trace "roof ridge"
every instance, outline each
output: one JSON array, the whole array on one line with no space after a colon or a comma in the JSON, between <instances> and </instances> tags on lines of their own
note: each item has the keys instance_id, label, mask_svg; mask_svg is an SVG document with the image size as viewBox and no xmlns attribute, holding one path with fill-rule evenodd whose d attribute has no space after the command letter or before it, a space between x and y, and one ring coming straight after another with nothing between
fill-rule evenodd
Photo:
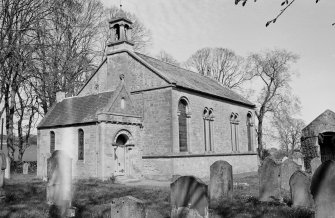
<instances>
[{"instance_id":1,"label":"roof ridge","mask_svg":"<svg viewBox=\"0 0 335 218\"><path fill-rule=\"evenodd\" d=\"M137 52L134 53L141 55L142 55L155 60L159 61L164 63L178 68L192 73L199 75L203 77L208 78L216 82L220 85L229 89L229 88L225 86L216 80L210 77L211 76L204 75L198 72L193 71L189 69L184 68L180 66L175 65L173 64L159 59L148 55Z\"/></svg>"}]
</instances>

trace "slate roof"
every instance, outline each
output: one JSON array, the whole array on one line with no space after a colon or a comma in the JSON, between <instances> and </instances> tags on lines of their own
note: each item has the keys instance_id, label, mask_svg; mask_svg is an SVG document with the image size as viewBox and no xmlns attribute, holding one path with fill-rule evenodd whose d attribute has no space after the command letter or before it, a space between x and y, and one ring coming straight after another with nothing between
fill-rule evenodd
<instances>
[{"instance_id":1,"label":"slate roof","mask_svg":"<svg viewBox=\"0 0 335 218\"><path fill-rule=\"evenodd\" d=\"M310 123L304 128L302 129L305 130L309 128L315 128L316 126L327 125L331 125L335 126L335 112L332 111L328 109L321 114L317 117Z\"/></svg>"},{"instance_id":2,"label":"slate roof","mask_svg":"<svg viewBox=\"0 0 335 218\"><path fill-rule=\"evenodd\" d=\"M57 126L62 126L75 124L79 124L93 122L97 121L96 113L107 105L109 101L112 97L114 92L107 92L91 95L80 97L75 97L67 98L58 103L52 108L50 109L48 114L45 116L37 128L41 128Z\"/></svg>"},{"instance_id":3,"label":"slate roof","mask_svg":"<svg viewBox=\"0 0 335 218\"><path fill-rule=\"evenodd\" d=\"M209 94L214 95L218 97L222 97L226 99L238 102L254 107L255 105L243 97L228 88L223 86L216 81L208 77L202 75L198 73L190 71L168 63L162 61L136 52L136 54L146 62L156 69L166 78L171 82L176 83L177 86Z\"/></svg>"}]
</instances>

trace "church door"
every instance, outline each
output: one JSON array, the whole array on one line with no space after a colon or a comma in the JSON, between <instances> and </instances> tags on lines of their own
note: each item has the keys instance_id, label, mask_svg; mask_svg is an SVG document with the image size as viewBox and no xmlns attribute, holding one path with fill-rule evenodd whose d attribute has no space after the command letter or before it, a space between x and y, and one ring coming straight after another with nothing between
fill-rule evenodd
<instances>
[{"instance_id":1,"label":"church door","mask_svg":"<svg viewBox=\"0 0 335 218\"><path fill-rule=\"evenodd\" d=\"M114 148L115 150L115 165L116 163L115 171L115 175L125 175L126 171L126 144L128 140L128 139L127 135L123 134L122 134L118 136L116 140L116 145L118 145Z\"/></svg>"}]
</instances>

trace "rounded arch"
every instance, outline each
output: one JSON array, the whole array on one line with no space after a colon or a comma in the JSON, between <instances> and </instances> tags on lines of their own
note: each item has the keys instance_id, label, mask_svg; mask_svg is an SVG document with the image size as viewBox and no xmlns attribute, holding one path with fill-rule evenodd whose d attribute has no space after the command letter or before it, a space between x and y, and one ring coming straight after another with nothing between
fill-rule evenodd
<instances>
[{"instance_id":1,"label":"rounded arch","mask_svg":"<svg viewBox=\"0 0 335 218\"><path fill-rule=\"evenodd\" d=\"M209 119L210 118L214 118L214 112L213 108L210 108L208 114Z\"/></svg>"},{"instance_id":2,"label":"rounded arch","mask_svg":"<svg viewBox=\"0 0 335 218\"><path fill-rule=\"evenodd\" d=\"M180 105L183 105L185 107L187 115L188 114L192 113L191 112L190 105L190 103L187 97L183 96L181 97L180 98L178 102L178 111L180 114Z\"/></svg>"},{"instance_id":3,"label":"rounded arch","mask_svg":"<svg viewBox=\"0 0 335 218\"><path fill-rule=\"evenodd\" d=\"M230 116L230 120L233 121L237 121L235 122L239 121L239 114L237 113L232 112Z\"/></svg>"},{"instance_id":4,"label":"rounded arch","mask_svg":"<svg viewBox=\"0 0 335 218\"><path fill-rule=\"evenodd\" d=\"M247 116L247 120L246 118L247 124L247 125L251 125L253 122L253 115L251 111L248 111Z\"/></svg>"},{"instance_id":5,"label":"rounded arch","mask_svg":"<svg viewBox=\"0 0 335 218\"><path fill-rule=\"evenodd\" d=\"M122 129L118 131L114 136L113 143L119 146L127 145L128 144L133 144L133 139L132 135L129 130L124 129Z\"/></svg>"},{"instance_id":6,"label":"rounded arch","mask_svg":"<svg viewBox=\"0 0 335 218\"><path fill-rule=\"evenodd\" d=\"M209 110L206 106L203 111L203 117L206 118L207 117L209 113Z\"/></svg>"}]
</instances>

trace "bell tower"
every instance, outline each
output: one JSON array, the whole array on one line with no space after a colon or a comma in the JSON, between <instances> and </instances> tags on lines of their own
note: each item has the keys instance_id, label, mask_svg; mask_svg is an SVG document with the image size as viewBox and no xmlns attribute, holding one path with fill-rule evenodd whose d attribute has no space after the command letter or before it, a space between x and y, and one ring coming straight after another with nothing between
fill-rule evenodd
<instances>
[{"instance_id":1,"label":"bell tower","mask_svg":"<svg viewBox=\"0 0 335 218\"><path fill-rule=\"evenodd\" d=\"M109 27L111 31L111 36L109 44L108 42L107 54L117 50L125 49L133 51L133 48L134 44L131 40L132 21L131 21L126 17L126 13L123 11L121 7L120 8L120 9L116 14L109 22Z\"/></svg>"}]
</instances>

